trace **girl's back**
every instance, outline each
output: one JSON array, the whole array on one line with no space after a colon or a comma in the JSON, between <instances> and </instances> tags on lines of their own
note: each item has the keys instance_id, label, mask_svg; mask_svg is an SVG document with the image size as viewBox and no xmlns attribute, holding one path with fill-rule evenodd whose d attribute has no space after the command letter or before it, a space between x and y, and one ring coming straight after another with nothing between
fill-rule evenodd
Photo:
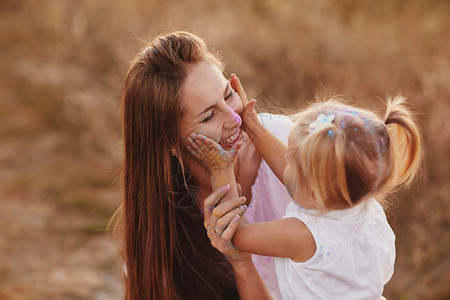
<instances>
[{"instance_id":1,"label":"girl's back","mask_svg":"<svg viewBox=\"0 0 450 300\"><path fill-rule=\"evenodd\" d=\"M393 273L395 256L395 236L387 222L383 209L376 200L372 199L361 203L349 209L335 210L320 214L318 211L305 209L293 202L289 204L285 218L294 217L305 223L312 234L316 243L316 251L312 258L305 262L295 262L288 258L275 258L275 263L282 299L377 299L381 297L384 285L389 281Z\"/></svg>"}]
</instances>

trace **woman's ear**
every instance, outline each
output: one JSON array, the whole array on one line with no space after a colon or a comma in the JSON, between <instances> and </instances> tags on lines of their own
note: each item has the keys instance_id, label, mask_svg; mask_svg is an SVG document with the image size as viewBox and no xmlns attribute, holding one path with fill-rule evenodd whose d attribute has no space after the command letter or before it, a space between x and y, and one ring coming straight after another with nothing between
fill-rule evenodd
<instances>
[{"instance_id":1,"label":"woman's ear","mask_svg":"<svg viewBox=\"0 0 450 300\"><path fill-rule=\"evenodd\" d=\"M176 158L177 154L178 154L176 149L174 148L172 148L171 151L172 156L175 156Z\"/></svg>"}]
</instances>

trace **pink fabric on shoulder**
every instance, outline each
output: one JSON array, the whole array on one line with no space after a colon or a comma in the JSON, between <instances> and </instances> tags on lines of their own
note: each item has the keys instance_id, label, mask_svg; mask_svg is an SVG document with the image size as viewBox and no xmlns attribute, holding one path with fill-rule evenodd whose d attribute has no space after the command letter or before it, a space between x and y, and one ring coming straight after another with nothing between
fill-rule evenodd
<instances>
[{"instance_id":1,"label":"pink fabric on shoulder","mask_svg":"<svg viewBox=\"0 0 450 300\"><path fill-rule=\"evenodd\" d=\"M246 213L246 217L250 223L259 222L263 222L281 218L285 215L287 204L292 201L283 183L278 179L264 160L262 160L254 183L251 189L252 193L251 202ZM281 299L275 269L273 257L253 255L253 261L257 269L269 290L275 299ZM276 115L264 113L257 115L268 129L284 142L287 143L288 135L293 123L289 118L283 115Z\"/></svg>"}]
</instances>

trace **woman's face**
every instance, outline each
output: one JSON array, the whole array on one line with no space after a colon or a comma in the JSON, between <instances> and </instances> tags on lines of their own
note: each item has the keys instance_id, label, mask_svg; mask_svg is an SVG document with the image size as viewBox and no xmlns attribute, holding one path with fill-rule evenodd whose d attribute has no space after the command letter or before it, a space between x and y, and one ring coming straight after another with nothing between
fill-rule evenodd
<instances>
[{"instance_id":1,"label":"woman's face","mask_svg":"<svg viewBox=\"0 0 450 300\"><path fill-rule=\"evenodd\" d=\"M186 145L188 135L193 132L204 135L211 138L220 144L225 150L229 150L236 142L242 138L240 128L242 121L239 115L243 109L241 100L238 94L232 89L228 80L226 80L219 68L212 62L204 61L194 65L190 70L183 87L181 96L184 110L184 115L182 119L181 136L184 145Z\"/></svg>"}]
</instances>

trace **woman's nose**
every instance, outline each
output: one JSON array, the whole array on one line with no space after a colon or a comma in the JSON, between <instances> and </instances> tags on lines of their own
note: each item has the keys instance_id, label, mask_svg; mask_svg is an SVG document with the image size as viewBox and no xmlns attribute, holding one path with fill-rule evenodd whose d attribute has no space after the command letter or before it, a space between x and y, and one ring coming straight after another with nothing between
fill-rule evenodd
<instances>
[{"instance_id":1,"label":"woman's nose","mask_svg":"<svg viewBox=\"0 0 450 300\"><path fill-rule=\"evenodd\" d=\"M225 123L224 121L224 127L228 128L232 128L237 126L240 127L242 123L242 119L241 118L232 108L228 107L227 106L226 117L227 119Z\"/></svg>"}]
</instances>

